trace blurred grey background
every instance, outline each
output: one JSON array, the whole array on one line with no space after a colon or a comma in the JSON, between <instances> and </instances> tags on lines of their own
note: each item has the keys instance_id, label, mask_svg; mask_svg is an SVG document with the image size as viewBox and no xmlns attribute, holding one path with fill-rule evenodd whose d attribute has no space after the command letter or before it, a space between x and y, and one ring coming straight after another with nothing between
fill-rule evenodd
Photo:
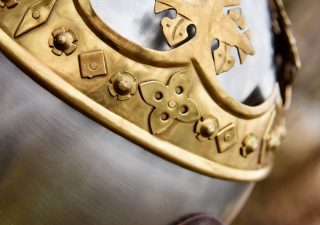
<instances>
[{"instance_id":1,"label":"blurred grey background","mask_svg":"<svg viewBox=\"0 0 320 225\"><path fill-rule=\"evenodd\" d=\"M293 27L298 43L303 64L303 68L300 72L296 80L294 93L293 104L288 116L287 124L289 132L286 140L283 144L277 155L274 171L268 179L262 182L258 183L254 191L245 207L232 225L320 225L320 27L319 23L320 13L320 0L286 0L285 2L290 17L292 21Z\"/></svg>"}]
</instances>

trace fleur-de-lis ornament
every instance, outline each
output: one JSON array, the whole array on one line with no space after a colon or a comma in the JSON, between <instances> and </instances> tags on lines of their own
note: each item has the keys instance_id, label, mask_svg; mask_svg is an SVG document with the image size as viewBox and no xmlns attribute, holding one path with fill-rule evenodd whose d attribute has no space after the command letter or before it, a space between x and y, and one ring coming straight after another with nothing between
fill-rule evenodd
<instances>
[{"instance_id":1,"label":"fleur-de-lis ornament","mask_svg":"<svg viewBox=\"0 0 320 225\"><path fill-rule=\"evenodd\" d=\"M218 48L212 52L216 74L220 74L230 70L235 64L235 58L231 55L231 50L234 46L238 51L240 63L244 63L248 55L253 55L255 52L251 42L250 32L247 28L245 19L240 8L241 0L213 0L200 2L191 0L156 0L155 8L155 12L160 13L169 10L176 10L176 17L172 19L167 17L164 17L161 22L164 35L169 45L173 47L180 45L187 41L189 37L188 28L191 25L195 27L195 34L193 39L194 45L208 47L203 51L209 51L209 43L204 43L207 41L211 42L218 41ZM201 55L204 53L200 51L199 55L192 56L197 60L201 61ZM234 7L230 9L225 13L226 7Z\"/></svg>"},{"instance_id":2,"label":"fleur-de-lis ornament","mask_svg":"<svg viewBox=\"0 0 320 225\"><path fill-rule=\"evenodd\" d=\"M153 134L158 134L162 133L168 129L172 124L176 120L183 122L193 122L199 119L200 115L197 105L195 101L188 97L188 93L190 92L192 85L191 79L190 78L189 71L185 70L177 73L171 76L168 86L158 81L150 81L143 83L139 85L142 96L146 103L150 105L154 106L154 108L150 115L149 120L150 127Z\"/></svg>"}]
</instances>

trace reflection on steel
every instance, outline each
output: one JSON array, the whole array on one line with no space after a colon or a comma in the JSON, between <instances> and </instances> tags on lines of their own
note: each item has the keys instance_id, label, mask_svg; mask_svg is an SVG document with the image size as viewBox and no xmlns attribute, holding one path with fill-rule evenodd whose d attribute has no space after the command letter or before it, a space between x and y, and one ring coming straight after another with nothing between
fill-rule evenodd
<instances>
[{"instance_id":1,"label":"reflection on steel","mask_svg":"<svg viewBox=\"0 0 320 225\"><path fill-rule=\"evenodd\" d=\"M238 205L242 206L252 189L253 185L246 183L237 183L210 178L180 167L149 152L98 124L66 104L45 90L21 71L0 52L0 99L1 105L6 105L0 111L0 209L0 224L5 225L9 224L22 225L38 223L48 225L64 224L89 225L93 223L97 225L166 225L176 221L180 217L200 210L224 221L232 220L238 209Z\"/></svg>"}]
</instances>

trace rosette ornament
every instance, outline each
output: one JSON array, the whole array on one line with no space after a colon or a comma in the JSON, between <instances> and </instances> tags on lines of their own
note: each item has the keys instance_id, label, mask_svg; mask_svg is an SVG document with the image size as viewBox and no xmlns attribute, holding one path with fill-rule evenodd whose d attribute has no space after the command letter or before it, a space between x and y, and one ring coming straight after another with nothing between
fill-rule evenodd
<instances>
[{"instance_id":1,"label":"rosette ornament","mask_svg":"<svg viewBox=\"0 0 320 225\"><path fill-rule=\"evenodd\" d=\"M175 74L171 77L167 86L162 83L158 81L150 81L143 83L139 85L142 96L146 103L154 107L154 108L150 115L149 120L150 127L153 134L159 134L164 132L172 125L175 120L182 122L193 122L198 120L200 116L199 110L197 105L195 101L188 97L188 93L189 93L192 87L192 82L189 75L187 69L186 71L182 71Z\"/></svg>"},{"instance_id":2,"label":"rosette ornament","mask_svg":"<svg viewBox=\"0 0 320 225\"><path fill-rule=\"evenodd\" d=\"M49 45L52 49L52 51L55 55L60 56L64 53L68 56L69 55L70 55L76 50L77 46L77 45L73 43L77 42L77 38L75 34L72 30L67 30L63 27L60 27L52 32L52 35L49 40Z\"/></svg>"}]
</instances>

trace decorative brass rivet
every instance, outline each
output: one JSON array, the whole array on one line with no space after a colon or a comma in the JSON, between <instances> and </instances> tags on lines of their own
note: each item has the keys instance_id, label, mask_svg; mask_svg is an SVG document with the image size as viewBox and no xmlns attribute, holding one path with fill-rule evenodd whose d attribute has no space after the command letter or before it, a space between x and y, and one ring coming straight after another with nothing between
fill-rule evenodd
<instances>
[{"instance_id":1,"label":"decorative brass rivet","mask_svg":"<svg viewBox=\"0 0 320 225\"><path fill-rule=\"evenodd\" d=\"M255 152L259 149L260 144L260 140L253 134L249 134L244 140L243 143L243 147L241 149L241 155L246 158L247 157L251 154Z\"/></svg>"},{"instance_id":2,"label":"decorative brass rivet","mask_svg":"<svg viewBox=\"0 0 320 225\"><path fill-rule=\"evenodd\" d=\"M74 32L70 30L67 30L63 27L62 27L53 31L49 41L49 45L52 49L52 52L57 55L60 56L64 53L67 55L69 55L73 53L76 49L77 47L78 46L73 43L77 42L77 38Z\"/></svg>"},{"instance_id":3,"label":"decorative brass rivet","mask_svg":"<svg viewBox=\"0 0 320 225\"><path fill-rule=\"evenodd\" d=\"M109 86L109 91L111 95L118 98L118 100L122 100L121 101L130 99L133 95L135 95L137 88L136 80L135 76L128 72L123 72L115 75L111 78Z\"/></svg>"},{"instance_id":4,"label":"decorative brass rivet","mask_svg":"<svg viewBox=\"0 0 320 225\"><path fill-rule=\"evenodd\" d=\"M58 45L63 45L67 43L67 38L65 34L59 34L55 39L56 43L60 44Z\"/></svg>"},{"instance_id":5,"label":"decorative brass rivet","mask_svg":"<svg viewBox=\"0 0 320 225\"><path fill-rule=\"evenodd\" d=\"M41 14L40 15L40 11L38 10L34 10L32 14L32 17L35 19L39 19Z\"/></svg>"},{"instance_id":6,"label":"decorative brass rivet","mask_svg":"<svg viewBox=\"0 0 320 225\"><path fill-rule=\"evenodd\" d=\"M201 141L212 140L217 134L219 130L219 122L217 118L210 115L204 115L206 116L202 116L196 125L196 127L195 131L197 134L197 138Z\"/></svg>"},{"instance_id":7,"label":"decorative brass rivet","mask_svg":"<svg viewBox=\"0 0 320 225\"><path fill-rule=\"evenodd\" d=\"M120 78L118 79L120 80L116 80L115 85L116 89L120 92L118 93L124 94L128 94L131 90L132 86L132 82L127 78L129 77L122 77Z\"/></svg>"},{"instance_id":8,"label":"decorative brass rivet","mask_svg":"<svg viewBox=\"0 0 320 225\"><path fill-rule=\"evenodd\" d=\"M280 147L281 143L280 137L279 137L274 134L272 134L269 139L268 142L268 150L270 151L274 151Z\"/></svg>"},{"instance_id":9,"label":"decorative brass rivet","mask_svg":"<svg viewBox=\"0 0 320 225\"><path fill-rule=\"evenodd\" d=\"M269 151L274 151L280 147L282 140L284 140L287 134L287 131L285 125L279 125L270 135L267 141L267 146Z\"/></svg>"},{"instance_id":10,"label":"decorative brass rivet","mask_svg":"<svg viewBox=\"0 0 320 225\"><path fill-rule=\"evenodd\" d=\"M284 140L286 138L287 134L287 129L285 125L280 125L278 128L278 133L280 137L281 140Z\"/></svg>"},{"instance_id":11,"label":"decorative brass rivet","mask_svg":"<svg viewBox=\"0 0 320 225\"><path fill-rule=\"evenodd\" d=\"M170 100L168 103L169 108L175 108L177 106L177 102L174 100Z\"/></svg>"}]
</instances>

